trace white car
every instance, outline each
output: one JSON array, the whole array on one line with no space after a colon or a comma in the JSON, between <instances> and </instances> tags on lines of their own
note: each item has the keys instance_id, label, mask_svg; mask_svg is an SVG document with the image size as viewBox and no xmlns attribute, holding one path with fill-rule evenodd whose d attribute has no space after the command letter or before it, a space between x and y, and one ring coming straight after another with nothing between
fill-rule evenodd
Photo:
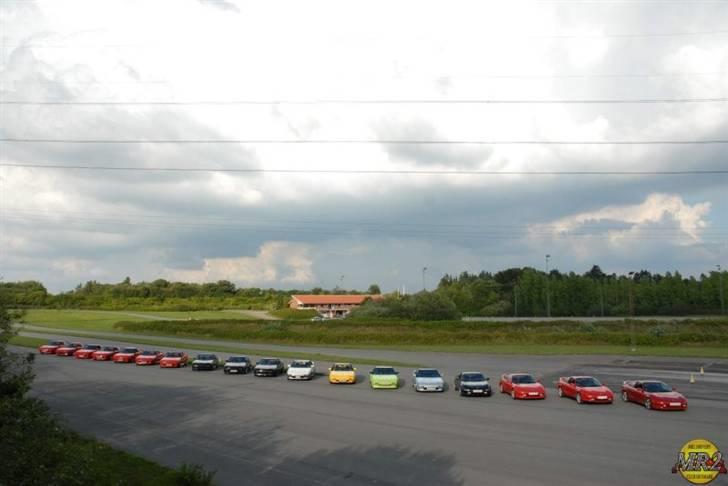
<instances>
[{"instance_id":1,"label":"white car","mask_svg":"<svg viewBox=\"0 0 728 486\"><path fill-rule=\"evenodd\" d=\"M315 375L315 362L308 360L295 360L287 367L287 378L290 380L311 380Z\"/></svg>"},{"instance_id":2,"label":"white car","mask_svg":"<svg viewBox=\"0 0 728 486\"><path fill-rule=\"evenodd\" d=\"M444 380L439 371L435 369L424 369L418 369L413 372L413 380L412 385L416 392L422 392L429 391L436 392L443 392L445 387Z\"/></svg>"}]
</instances>

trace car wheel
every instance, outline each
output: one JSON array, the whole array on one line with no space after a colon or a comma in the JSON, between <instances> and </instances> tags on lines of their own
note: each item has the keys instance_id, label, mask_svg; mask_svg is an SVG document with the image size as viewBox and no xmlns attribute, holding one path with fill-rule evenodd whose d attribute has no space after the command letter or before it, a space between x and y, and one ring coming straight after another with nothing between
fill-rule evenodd
<instances>
[{"instance_id":1,"label":"car wheel","mask_svg":"<svg viewBox=\"0 0 728 486\"><path fill-rule=\"evenodd\" d=\"M557 388L558 392L558 395L561 399L564 396L563 389L560 387Z\"/></svg>"},{"instance_id":2,"label":"car wheel","mask_svg":"<svg viewBox=\"0 0 728 486\"><path fill-rule=\"evenodd\" d=\"M650 410L652 408L651 405L651 401L649 398L645 400L644 405L646 409Z\"/></svg>"},{"instance_id":3,"label":"car wheel","mask_svg":"<svg viewBox=\"0 0 728 486\"><path fill-rule=\"evenodd\" d=\"M576 401L578 404L582 404L582 399L580 393L577 393L576 397Z\"/></svg>"},{"instance_id":4,"label":"car wheel","mask_svg":"<svg viewBox=\"0 0 728 486\"><path fill-rule=\"evenodd\" d=\"M624 402L628 402L629 401L628 396L626 391L622 391L621 397Z\"/></svg>"}]
</instances>

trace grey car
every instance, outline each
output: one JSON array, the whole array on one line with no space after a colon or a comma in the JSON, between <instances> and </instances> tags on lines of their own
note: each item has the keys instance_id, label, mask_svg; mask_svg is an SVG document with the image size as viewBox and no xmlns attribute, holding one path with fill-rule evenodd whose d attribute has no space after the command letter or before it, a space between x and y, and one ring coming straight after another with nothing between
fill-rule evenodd
<instances>
[{"instance_id":1,"label":"grey car","mask_svg":"<svg viewBox=\"0 0 728 486\"><path fill-rule=\"evenodd\" d=\"M413 388L418 392L425 392L429 391L436 392L443 392L445 388L445 383L443 377L437 369L421 368L423 369L418 369L413 372Z\"/></svg>"},{"instance_id":2,"label":"grey car","mask_svg":"<svg viewBox=\"0 0 728 486\"><path fill-rule=\"evenodd\" d=\"M492 396L492 389L490 383L489 378L480 372L472 371L465 371L457 374L454 381L454 387L455 391L459 391L461 396Z\"/></svg>"},{"instance_id":3,"label":"grey car","mask_svg":"<svg viewBox=\"0 0 728 486\"><path fill-rule=\"evenodd\" d=\"M245 356L231 356L226 359L223 368L223 372L226 374L247 374L253 370L253 366L249 358Z\"/></svg>"},{"instance_id":4,"label":"grey car","mask_svg":"<svg viewBox=\"0 0 728 486\"><path fill-rule=\"evenodd\" d=\"M278 376L284 372L285 372L285 366L281 360L277 358L263 358L257 362L254 368L254 376Z\"/></svg>"}]
</instances>

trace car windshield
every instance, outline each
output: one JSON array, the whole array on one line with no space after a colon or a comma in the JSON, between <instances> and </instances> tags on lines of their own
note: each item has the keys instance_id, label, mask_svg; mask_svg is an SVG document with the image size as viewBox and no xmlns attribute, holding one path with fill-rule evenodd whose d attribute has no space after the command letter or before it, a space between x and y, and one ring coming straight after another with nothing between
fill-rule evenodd
<instances>
[{"instance_id":1,"label":"car windshield","mask_svg":"<svg viewBox=\"0 0 728 486\"><path fill-rule=\"evenodd\" d=\"M536 383L536 380L530 375L514 375L512 378L512 382L516 384L531 384Z\"/></svg>"},{"instance_id":2,"label":"car windshield","mask_svg":"<svg viewBox=\"0 0 728 486\"><path fill-rule=\"evenodd\" d=\"M101 346L99 345L89 344L83 347L86 350L100 350L101 348Z\"/></svg>"},{"instance_id":3,"label":"car windshield","mask_svg":"<svg viewBox=\"0 0 728 486\"><path fill-rule=\"evenodd\" d=\"M436 370L432 369L422 369L424 370L419 370L417 371L415 376L421 378L437 378L441 377L440 373Z\"/></svg>"},{"instance_id":4,"label":"car windshield","mask_svg":"<svg viewBox=\"0 0 728 486\"><path fill-rule=\"evenodd\" d=\"M109 351L111 352L116 351L116 348L108 346L107 346L103 348L103 351Z\"/></svg>"},{"instance_id":5,"label":"car windshield","mask_svg":"<svg viewBox=\"0 0 728 486\"><path fill-rule=\"evenodd\" d=\"M353 371L353 366L350 364L335 364L332 368L333 371Z\"/></svg>"},{"instance_id":6,"label":"car windshield","mask_svg":"<svg viewBox=\"0 0 728 486\"><path fill-rule=\"evenodd\" d=\"M138 350L137 348L136 348L123 348L122 353L133 354L139 351Z\"/></svg>"},{"instance_id":7,"label":"car windshield","mask_svg":"<svg viewBox=\"0 0 728 486\"><path fill-rule=\"evenodd\" d=\"M182 353L180 352L167 352L165 355L165 357L172 358L178 358L182 357Z\"/></svg>"},{"instance_id":8,"label":"car windshield","mask_svg":"<svg viewBox=\"0 0 728 486\"><path fill-rule=\"evenodd\" d=\"M379 368L375 368L372 370L372 374L377 375L393 375L397 372L393 369L395 368L388 367L383 367Z\"/></svg>"},{"instance_id":9,"label":"car windshield","mask_svg":"<svg viewBox=\"0 0 728 486\"><path fill-rule=\"evenodd\" d=\"M487 377L486 379L483 374L479 373L468 373L462 375L462 381L465 382L478 382L487 381Z\"/></svg>"},{"instance_id":10,"label":"car windshield","mask_svg":"<svg viewBox=\"0 0 728 486\"><path fill-rule=\"evenodd\" d=\"M61 346L65 344L63 341L49 341L48 345L55 346Z\"/></svg>"},{"instance_id":11,"label":"car windshield","mask_svg":"<svg viewBox=\"0 0 728 486\"><path fill-rule=\"evenodd\" d=\"M215 355L209 354L199 354L196 359L201 360L212 360L216 359Z\"/></svg>"},{"instance_id":12,"label":"car windshield","mask_svg":"<svg viewBox=\"0 0 728 486\"><path fill-rule=\"evenodd\" d=\"M575 380L575 384L580 387L598 387L602 386L600 382L596 379L592 377L586 377L582 378L576 378Z\"/></svg>"},{"instance_id":13,"label":"car windshield","mask_svg":"<svg viewBox=\"0 0 728 486\"><path fill-rule=\"evenodd\" d=\"M248 361L248 358L246 357L229 357L227 360L227 362L241 363L244 363Z\"/></svg>"},{"instance_id":14,"label":"car windshield","mask_svg":"<svg viewBox=\"0 0 728 486\"><path fill-rule=\"evenodd\" d=\"M313 366L312 362L310 361L295 361L290 364L291 369L292 368L309 368Z\"/></svg>"},{"instance_id":15,"label":"car windshield","mask_svg":"<svg viewBox=\"0 0 728 486\"><path fill-rule=\"evenodd\" d=\"M673 390L670 387L664 383L660 382L645 382L643 385L644 390L648 392L654 393L669 392Z\"/></svg>"},{"instance_id":16,"label":"car windshield","mask_svg":"<svg viewBox=\"0 0 728 486\"><path fill-rule=\"evenodd\" d=\"M157 353L157 351L144 351L140 354L143 356L155 356Z\"/></svg>"},{"instance_id":17,"label":"car windshield","mask_svg":"<svg viewBox=\"0 0 728 486\"><path fill-rule=\"evenodd\" d=\"M275 359L261 359L259 363L259 364L264 365L277 365L280 361L281 360Z\"/></svg>"}]
</instances>

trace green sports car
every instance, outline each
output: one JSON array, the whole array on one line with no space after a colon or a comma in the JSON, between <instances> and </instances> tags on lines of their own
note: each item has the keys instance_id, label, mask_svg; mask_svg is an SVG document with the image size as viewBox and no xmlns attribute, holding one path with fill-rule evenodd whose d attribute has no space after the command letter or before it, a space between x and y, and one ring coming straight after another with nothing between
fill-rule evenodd
<instances>
[{"instance_id":1,"label":"green sports car","mask_svg":"<svg viewBox=\"0 0 728 486\"><path fill-rule=\"evenodd\" d=\"M377 366L372 369L369 376L370 384L371 388L375 389L379 388L396 389L398 388L399 384L398 372L393 367L385 366Z\"/></svg>"}]
</instances>

